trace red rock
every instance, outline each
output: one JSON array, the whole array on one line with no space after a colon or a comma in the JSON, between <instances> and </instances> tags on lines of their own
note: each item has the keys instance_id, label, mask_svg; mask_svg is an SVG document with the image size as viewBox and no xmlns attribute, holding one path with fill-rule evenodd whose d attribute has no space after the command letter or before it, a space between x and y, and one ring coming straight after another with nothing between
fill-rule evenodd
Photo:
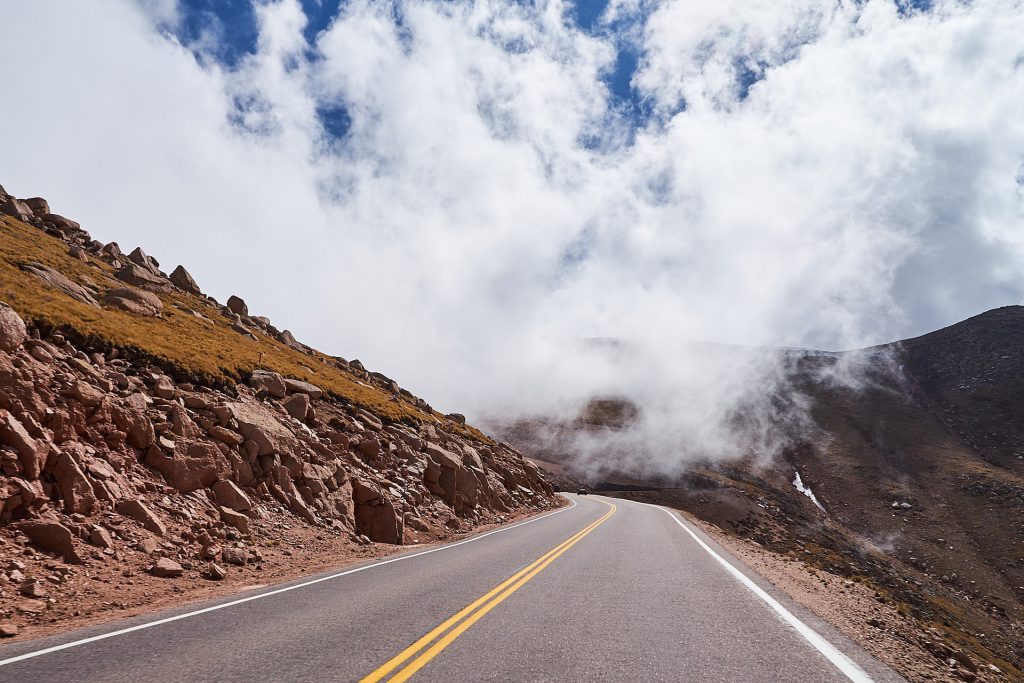
<instances>
[{"instance_id":1,"label":"red rock","mask_svg":"<svg viewBox=\"0 0 1024 683\"><path fill-rule=\"evenodd\" d=\"M220 480L213 484L212 489L219 505L223 506L235 511L245 511L252 509L252 503L248 496L241 490L231 480Z\"/></svg>"},{"instance_id":2,"label":"red rock","mask_svg":"<svg viewBox=\"0 0 1024 683\"><path fill-rule=\"evenodd\" d=\"M179 577L183 575L184 571L183 567L177 562L168 558L159 558L150 569L150 573L157 577L170 578Z\"/></svg>"},{"instance_id":3,"label":"red rock","mask_svg":"<svg viewBox=\"0 0 1024 683\"><path fill-rule=\"evenodd\" d=\"M162 536L166 534L167 531L165 526L158 516L139 500L129 500L120 501L116 507L116 511L141 523L143 527L155 534Z\"/></svg>"},{"instance_id":4,"label":"red rock","mask_svg":"<svg viewBox=\"0 0 1024 683\"><path fill-rule=\"evenodd\" d=\"M227 575L227 571L223 568L216 564L211 562L211 563L207 565L204 576L213 580L223 580Z\"/></svg>"},{"instance_id":5,"label":"red rock","mask_svg":"<svg viewBox=\"0 0 1024 683\"><path fill-rule=\"evenodd\" d=\"M201 296L202 292L197 284L187 270L179 264L170 275L170 281L176 286L186 292L194 295Z\"/></svg>"},{"instance_id":6,"label":"red rock","mask_svg":"<svg viewBox=\"0 0 1024 683\"><path fill-rule=\"evenodd\" d=\"M283 398L287 396L287 387L284 379L279 373L262 370L256 370L251 375L249 381L249 386L258 391L265 390L272 396L276 398Z\"/></svg>"},{"instance_id":7,"label":"red rock","mask_svg":"<svg viewBox=\"0 0 1024 683\"><path fill-rule=\"evenodd\" d=\"M78 451L80 458L85 449L80 444L72 442L66 445L66 452L59 454L56 464L53 468L53 473L65 505L65 512L72 513L90 514L95 506L96 499L93 493L93 488L72 453Z\"/></svg>"},{"instance_id":8,"label":"red rock","mask_svg":"<svg viewBox=\"0 0 1024 683\"><path fill-rule=\"evenodd\" d=\"M323 391L319 387L307 382L289 378L284 380L288 393L293 394L306 394L312 399L319 399L323 397Z\"/></svg>"},{"instance_id":9,"label":"red rock","mask_svg":"<svg viewBox=\"0 0 1024 683\"><path fill-rule=\"evenodd\" d=\"M73 535L69 529L60 523L49 521L26 521L12 524L12 528L23 533L37 546L43 550L61 555L66 562L80 565L83 561L76 551Z\"/></svg>"},{"instance_id":10,"label":"red rock","mask_svg":"<svg viewBox=\"0 0 1024 683\"><path fill-rule=\"evenodd\" d=\"M244 566L248 560L248 553L242 549L231 547L227 547L222 550L221 556L223 561L229 564Z\"/></svg>"},{"instance_id":11,"label":"red rock","mask_svg":"<svg viewBox=\"0 0 1024 683\"><path fill-rule=\"evenodd\" d=\"M16 351L27 339L27 333L25 325L20 316L11 308L6 304L0 302L0 350L8 352Z\"/></svg>"},{"instance_id":12,"label":"red rock","mask_svg":"<svg viewBox=\"0 0 1024 683\"><path fill-rule=\"evenodd\" d=\"M101 304L109 308L116 308L136 315L149 316L157 316L163 311L163 304L159 297L150 292L131 288L117 288L109 291L101 300Z\"/></svg>"},{"instance_id":13,"label":"red rock","mask_svg":"<svg viewBox=\"0 0 1024 683\"><path fill-rule=\"evenodd\" d=\"M250 530L249 525L249 518L242 514L222 505L219 509L221 520L226 524L235 528L243 534L248 534Z\"/></svg>"},{"instance_id":14,"label":"red rock","mask_svg":"<svg viewBox=\"0 0 1024 683\"><path fill-rule=\"evenodd\" d=\"M232 403L227 406L232 416L239 425L239 430L245 439L252 441L257 445L257 456L290 453L299 450L300 446L299 442L292 432L288 430L274 413L257 404L247 403Z\"/></svg>"},{"instance_id":15,"label":"red rock","mask_svg":"<svg viewBox=\"0 0 1024 683\"><path fill-rule=\"evenodd\" d=\"M47 449L45 444L38 442L29 435L22 423L7 410L0 409L0 444L9 446L17 452L24 475L28 479L38 479L41 471Z\"/></svg>"},{"instance_id":16,"label":"red rock","mask_svg":"<svg viewBox=\"0 0 1024 683\"><path fill-rule=\"evenodd\" d=\"M294 418L301 421L305 420L311 408L309 396L305 394L295 394L283 402L284 409Z\"/></svg>"}]
</instances>

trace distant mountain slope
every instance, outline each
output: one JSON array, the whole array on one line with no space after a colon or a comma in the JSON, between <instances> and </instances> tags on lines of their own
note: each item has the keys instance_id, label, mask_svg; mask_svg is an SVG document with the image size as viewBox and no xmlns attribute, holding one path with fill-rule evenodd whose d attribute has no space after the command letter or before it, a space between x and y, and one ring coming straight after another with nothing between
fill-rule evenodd
<instances>
[{"instance_id":1,"label":"distant mountain slope","mask_svg":"<svg viewBox=\"0 0 1024 683\"><path fill-rule=\"evenodd\" d=\"M817 436L791 445L766 468L739 453L733 462L697 465L679 478L641 476L611 458L589 483L622 496L676 506L773 550L798 557L811 566L875 586L881 598L897 605L920 624L922 636L906 645L934 662L938 676L985 677L989 674L946 667L947 653L927 629L937 628L947 644L1016 677L1024 667L1024 306L1000 308L916 339L849 354L800 353L791 377L795 389L810 398ZM572 476L585 477L584 470L573 470L573 453L562 450L573 430L592 428L588 410L575 423L558 425L518 422L503 434L530 456L557 463ZM819 381L821 371L853 357L865 363L863 387L855 389Z\"/></svg>"}]
</instances>

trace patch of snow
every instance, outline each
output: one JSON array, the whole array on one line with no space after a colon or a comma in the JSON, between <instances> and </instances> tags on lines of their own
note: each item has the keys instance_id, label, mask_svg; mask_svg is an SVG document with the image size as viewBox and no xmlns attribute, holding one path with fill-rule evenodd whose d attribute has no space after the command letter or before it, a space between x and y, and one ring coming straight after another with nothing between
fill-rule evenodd
<instances>
[{"instance_id":1,"label":"patch of snow","mask_svg":"<svg viewBox=\"0 0 1024 683\"><path fill-rule=\"evenodd\" d=\"M825 509L818 500L810 488L805 486L802 481L799 472L795 472L795 477L792 483L799 492L806 496L820 509L825 513Z\"/></svg>"}]
</instances>

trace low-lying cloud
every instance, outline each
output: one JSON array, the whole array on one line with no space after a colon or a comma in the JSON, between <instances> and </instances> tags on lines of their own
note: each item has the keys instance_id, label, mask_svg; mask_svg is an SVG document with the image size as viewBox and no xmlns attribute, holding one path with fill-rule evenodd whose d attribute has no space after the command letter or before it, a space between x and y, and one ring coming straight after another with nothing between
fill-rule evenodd
<instances>
[{"instance_id":1,"label":"low-lying cloud","mask_svg":"<svg viewBox=\"0 0 1024 683\"><path fill-rule=\"evenodd\" d=\"M214 59L217 27L185 46L172 36L180 10L172 0L19 3L5 9L0 31L0 67L7 95L1 109L0 182L19 196L41 194L104 240L143 246L169 267L183 262L207 291L222 300L234 292L308 343L379 368L441 408L479 417L569 414L593 395L627 395L644 407L643 429L612 448L660 463L737 450L737 414L768 450L803 414L796 399L778 404L786 366L756 353L725 359L696 342L842 349L924 332L995 306L1021 302L1024 277L1024 3L1009 0L941 1L924 11L890 0L823 4L815 0L648 3L644 0L615 0L592 31L573 26L568 3L350 1L312 44L304 38L305 16L296 0L257 3L258 50L230 67ZM640 56L631 81L635 112L613 97L606 82L624 41ZM641 350L627 360L580 345L589 338L621 339ZM340 138L325 127L324 111L343 112L348 130Z\"/></svg>"}]
</instances>

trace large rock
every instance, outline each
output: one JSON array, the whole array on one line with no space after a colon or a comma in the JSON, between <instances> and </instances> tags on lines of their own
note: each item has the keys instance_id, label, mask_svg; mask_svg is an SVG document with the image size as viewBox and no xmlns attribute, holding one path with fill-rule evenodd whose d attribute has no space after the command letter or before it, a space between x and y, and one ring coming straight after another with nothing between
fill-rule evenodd
<instances>
[{"instance_id":1,"label":"large rock","mask_svg":"<svg viewBox=\"0 0 1024 683\"><path fill-rule=\"evenodd\" d=\"M282 403L286 411L294 418L301 421L305 420L310 410L310 400L308 395L304 394L295 394Z\"/></svg>"},{"instance_id":2,"label":"large rock","mask_svg":"<svg viewBox=\"0 0 1024 683\"><path fill-rule=\"evenodd\" d=\"M140 247L136 247L128 256L129 260L155 275L160 276L159 263L152 257L146 254Z\"/></svg>"},{"instance_id":3,"label":"large rock","mask_svg":"<svg viewBox=\"0 0 1024 683\"><path fill-rule=\"evenodd\" d=\"M228 464L218 448L210 442L185 439L175 442L173 455L169 457L162 455L156 447L150 448L144 461L162 473L170 485L180 492L186 493L211 486L228 472Z\"/></svg>"},{"instance_id":4,"label":"large rock","mask_svg":"<svg viewBox=\"0 0 1024 683\"><path fill-rule=\"evenodd\" d=\"M173 578L182 576L184 571L183 567L177 562L168 558L159 558L150 569L150 573L158 577L169 578Z\"/></svg>"},{"instance_id":5,"label":"large rock","mask_svg":"<svg viewBox=\"0 0 1024 683\"><path fill-rule=\"evenodd\" d=\"M288 393L286 384L284 379L279 373L263 370L255 370L250 377L249 382L250 387L258 390L265 390L272 396L276 398L284 398Z\"/></svg>"},{"instance_id":6,"label":"large rock","mask_svg":"<svg viewBox=\"0 0 1024 683\"><path fill-rule=\"evenodd\" d=\"M0 409L0 444L11 447L17 452L19 461L26 479L38 479L48 450L46 444L38 441L29 435L24 426L15 416L5 409Z\"/></svg>"},{"instance_id":7,"label":"large rock","mask_svg":"<svg viewBox=\"0 0 1024 683\"><path fill-rule=\"evenodd\" d=\"M247 305L243 299L235 295L231 295L226 302L227 307L234 313L245 318L249 315Z\"/></svg>"},{"instance_id":8,"label":"large rock","mask_svg":"<svg viewBox=\"0 0 1024 683\"><path fill-rule=\"evenodd\" d=\"M296 379L286 378L284 381L287 392L291 394L303 394L307 395L312 399L320 399L323 395L322 389L310 383Z\"/></svg>"},{"instance_id":9,"label":"large rock","mask_svg":"<svg viewBox=\"0 0 1024 683\"><path fill-rule=\"evenodd\" d=\"M201 290L188 271L183 266L178 265L170 276L170 281L181 290L199 296L203 295Z\"/></svg>"},{"instance_id":10,"label":"large rock","mask_svg":"<svg viewBox=\"0 0 1024 683\"><path fill-rule=\"evenodd\" d=\"M34 275L48 285L63 292L72 298L92 306L99 307L98 303L90 292L58 271L46 265L32 262L21 265L21 269Z\"/></svg>"},{"instance_id":11,"label":"large rock","mask_svg":"<svg viewBox=\"0 0 1024 683\"><path fill-rule=\"evenodd\" d=\"M252 503L248 496L230 480L220 480L213 485L212 489L219 505L240 512L246 511L252 509Z\"/></svg>"},{"instance_id":12,"label":"large rock","mask_svg":"<svg viewBox=\"0 0 1024 683\"><path fill-rule=\"evenodd\" d=\"M100 302L105 306L120 309L133 314L147 316L157 316L163 311L163 304L159 297L151 292L130 288L111 289Z\"/></svg>"},{"instance_id":13,"label":"large rock","mask_svg":"<svg viewBox=\"0 0 1024 683\"><path fill-rule=\"evenodd\" d=\"M8 196L0 201L0 213L12 216L21 220L25 220L33 216L32 210L26 203L11 196Z\"/></svg>"},{"instance_id":14,"label":"large rock","mask_svg":"<svg viewBox=\"0 0 1024 683\"><path fill-rule=\"evenodd\" d=\"M142 524L144 528L153 533L161 536L166 535L167 531L166 527L160 518L141 501L129 499L120 501L115 508L118 513L133 519Z\"/></svg>"},{"instance_id":15,"label":"large rock","mask_svg":"<svg viewBox=\"0 0 1024 683\"><path fill-rule=\"evenodd\" d=\"M293 433L285 427L276 414L258 404L246 403L229 403L227 407L231 415L239 425L239 431L245 439L256 444L258 456L298 452L300 443Z\"/></svg>"},{"instance_id":16,"label":"large rock","mask_svg":"<svg viewBox=\"0 0 1024 683\"><path fill-rule=\"evenodd\" d=\"M49 222L60 228L75 231L79 230L81 226L78 222L68 219L62 215L51 213L47 213L42 216L43 221Z\"/></svg>"},{"instance_id":17,"label":"large rock","mask_svg":"<svg viewBox=\"0 0 1024 683\"><path fill-rule=\"evenodd\" d=\"M5 303L0 303L0 350L7 352L12 352L19 348L23 342L27 339L27 333L25 324L19 315Z\"/></svg>"},{"instance_id":18,"label":"large rock","mask_svg":"<svg viewBox=\"0 0 1024 683\"><path fill-rule=\"evenodd\" d=\"M57 485L65 504L64 508L66 513L79 513L89 515L97 503L92 485L82 470L72 452L77 450L80 458L84 451L84 447L74 441L67 445L67 450L59 455L53 468L53 472Z\"/></svg>"},{"instance_id":19,"label":"large rock","mask_svg":"<svg viewBox=\"0 0 1024 683\"><path fill-rule=\"evenodd\" d=\"M47 201L43 198L39 197L34 197L23 200L35 216L41 218L50 212L50 208Z\"/></svg>"},{"instance_id":20,"label":"large rock","mask_svg":"<svg viewBox=\"0 0 1024 683\"><path fill-rule=\"evenodd\" d=\"M356 504L355 513L356 529L358 533L368 536L372 541L393 544L402 544L404 535L404 518L401 512L390 499L384 497L375 504Z\"/></svg>"},{"instance_id":21,"label":"large rock","mask_svg":"<svg viewBox=\"0 0 1024 683\"><path fill-rule=\"evenodd\" d=\"M240 532L244 534L248 534L250 530L249 523L249 518L237 511L225 506L219 507L221 519L224 523L235 528Z\"/></svg>"},{"instance_id":22,"label":"large rock","mask_svg":"<svg viewBox=\"0 0 1024 683\"><path fill-rule=\"evenodd\" d=\"M134 263L129 263L116 273L115 277L133 286L157 292L169 292L172 288L170 281L160 276L153 273L145 268Z\"/></svg>"},{"instance_id":23,"label":"large rock","mask_svg":"<svg viewBox=\"0 0 1024 683\"><path fill-rule=\"evenodd\" d=\"M75 549L73 534L68 528L59 523L51 521L26 521L11 525L14 529L23 533L37 546L42 549L62 556L65 562L76 564L83 563L82 559Z\"/></svg>"}]
</instances>

